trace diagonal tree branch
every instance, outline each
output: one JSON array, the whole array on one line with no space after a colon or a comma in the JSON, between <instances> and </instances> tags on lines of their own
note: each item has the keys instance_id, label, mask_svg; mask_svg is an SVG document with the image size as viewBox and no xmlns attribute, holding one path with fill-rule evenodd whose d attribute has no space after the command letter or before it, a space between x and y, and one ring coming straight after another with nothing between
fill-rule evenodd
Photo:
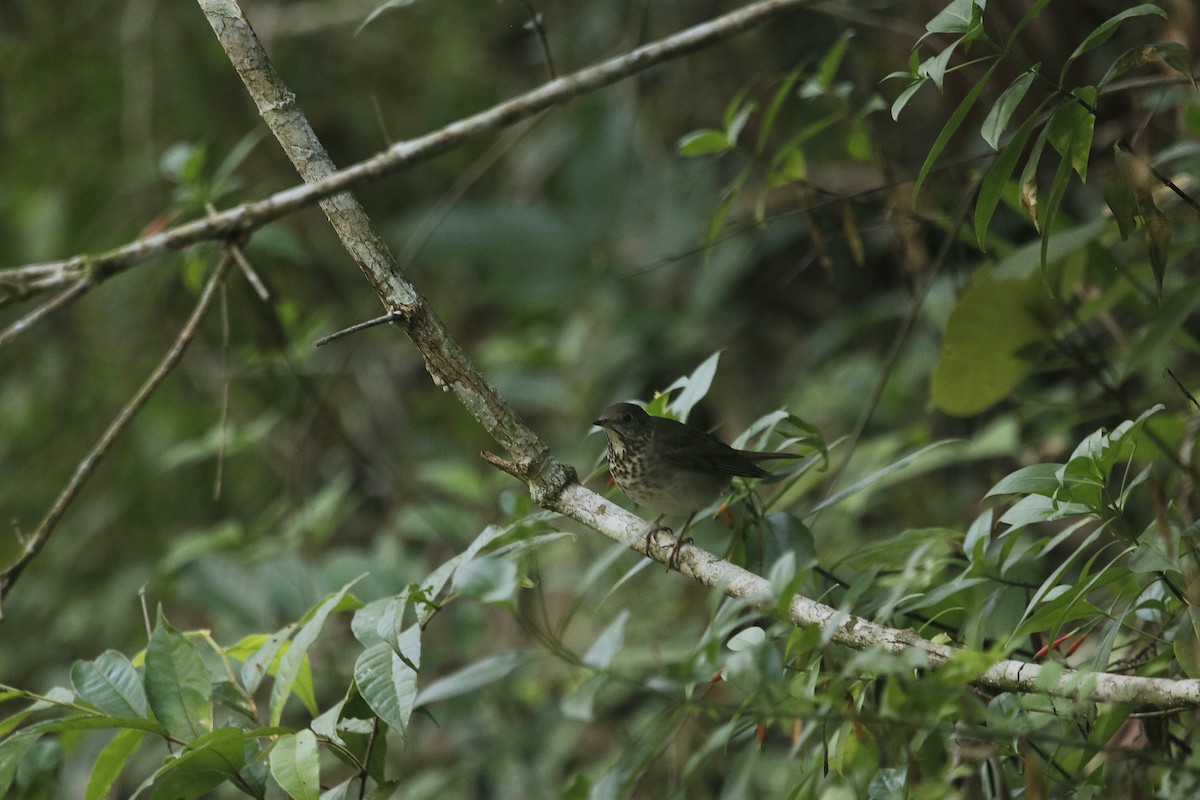
<instances>
[{"instance_id":1,"label":"diagonal tree branch","mask_svg":"<svg viewBox=\"0 0 1200 800\"><path fill-rule=\"evenodd\" d=\"M435 384L455 392L480 423L513 456L510 460L485 452L485 459L527 484L535 501L666 565L671 559L674 541L645 533L649 523L580 485L572 468L558 463L546 447L489 384L449 336L439 318L403 274L356 200L347 192L321 204L359 266L421 352ZM913 631L882 626L799 595L781 599L765 579L691 544L683 546L676 569L693 580L722 590L801 627L821 626L834 642L859 650L877 648L893 653L920 651L931 668L940 667L959 651L923 638ZM295 103L234 0L197 0L268 125L302 175L320 185L339 175ZM1200 681L1160 679L1062 670L1053 675L1034 664L1004 659L990 667L974 684L996 690L1046 693L1056 696L1110 702L1134 702L1156 708L1200 705Z\"/></svg>"},{"instance_id":2,"label":"diagonal tree branch","mask_svg":"<svg viewBox=\"0 0 1200 800\"><path fill-rule=\"evenodd\" d=\"M265 198L171 228L97 255L78 255L67 259L0 270L0 307L33 294L65 288L88 276L97 283L149 259L207 240L240 238L273 221L353 187L360 186L458 147L471 138L506 127L540 112L658 65L714 44L790 10L813 4L816 0L763 0L547 83L534 90L422 136L394 144L386 150L341 171L329 168L319 180L278 192ZM233 2L203 3L212 26L248 26ZM280 104L291 105L295 99L284 89L285 95L273 95ZM371 279L387 282L386 276L375 273ZM271 109L258 106L264 118ZM251 75L258 74L251 63Z\"/></svg>"},{"instance_id":3,"label":"diagonal tree branch","mask_svg":"<svg viewBox=\"0 0 1200 800\"><path fill-rule=\"evenodd\" d=\"M217 295L217 288L222 284L232 258L230 251L226 249L204 288L194 309L170 349L131 400L125 405L79 464L53 505L29 539L25 541L22 554L0 572L0 604L25 568L37 555L80 490L138 413L182 358L198 329L200 323Z\"/></svg>"}]
</instances>

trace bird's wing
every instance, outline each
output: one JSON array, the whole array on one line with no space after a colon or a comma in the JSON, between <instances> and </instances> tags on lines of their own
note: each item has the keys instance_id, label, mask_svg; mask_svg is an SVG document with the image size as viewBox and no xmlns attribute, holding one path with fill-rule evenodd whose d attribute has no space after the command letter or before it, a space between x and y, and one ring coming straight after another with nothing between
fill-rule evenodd
<instances>
[{"instance_id":1,"label":"bird's wing","mask_svg":"<svg viewBox=\"0 0 1200 800\"><path fill-rule=\"evenodd\" d=\"M762 478L768 477L772 474L760 468L742 452L727 445L714 437L704 435L690 438L687 447L674 446L670 444L660 449L660 455L667 460L679 466L705 473L739 477Z\"/></svg>"}]
</instances>

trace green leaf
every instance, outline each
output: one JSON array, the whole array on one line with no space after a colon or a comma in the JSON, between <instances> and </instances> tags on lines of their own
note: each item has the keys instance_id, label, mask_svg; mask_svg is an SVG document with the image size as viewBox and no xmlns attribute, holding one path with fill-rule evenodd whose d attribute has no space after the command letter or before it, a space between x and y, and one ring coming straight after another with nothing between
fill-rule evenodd
<instances>
[{"instance_id":1,"label":"green leaf","mask_svg":"<svg viewBox=\"0 0 1200 800\"><path fill-rule=\"evenodd\" d=\"M1044 286L1036 277L1024 279L1004 279L995 277L996 267L989 265L976 271L950 315L932 380L931 392L933 405L949 415L965 417L981 413L1007 397L1033 370L1049 337Z\"/></svg>"},{"instance_id":2,"label":"green leaf","mask_svg":"<svg viewBox=\"0 0 1200 800\"><path fill-rule=\"evenodd\" d=\"M755 145L755 152L761 154L765 148L769 135L774 129L775 124L783 105L791 95L793 89L801 74L801 69L797 67L789 72L775 92L768 106L763 118Z\"/></svg>"},{"instance_id":3,"label":"green leaf","mask_svg":"<svg viewBox=\"0 0 1200 800\"><path fill-rule=\"evenodd\" d=\"M1058 472L1062 465L1051 463L1042 463L1021 468L1001 479L985 494L985 498L1001 495L1014 494L1035 494L1052 497L1060 487Z\"/></svg>"},{"instance_id":4,"label":"green leaf","mask_svg":"<svg viewBox=\"0 0 1200 800\"><path fill-rule=\"evenodd\" d=\"M277 741L271 751L269 761L271 775L283 790L294 800L317 800L320 796L319 754L316 737L312 730L305 729L296 733L283 736Z\"/></svg>"},{"instance_id":5,"label":"green leaf","mask_svg":"<svg viewBox=\"0 0 1200 800\"><path fill-rule=\"evenodd\" d=\"M1075 61L1082 55L1107 41L1113 34L1122 21L1134 17L1156 14L1166 19L1168 14L1160 8L1152 4L1142 4L1116 14L1095 28L1072 53L1065 62L1060 78L1059 83L1065 83L1066 74Z\"/></svg>"},{"instance_id":6,"label":"green leaf","mask_svg":"<svg viewBox=\"0 0 1200 800\"><path fill-rule=\"evenodd\" d=\"M211 732L189 743L176 758L171 759L144 783L143 787L153 784L152 800L196 800L231 779L247 766L249 758L258 754L261 739L289 731L277 727L249 730L226 727Z\"/></svg>"},{"instance_id":7,"label":"green leaf","mask_svg":"<svg viewBox=\"0 0 1200 800\"><path fill-rule=\"evenodd\" d=\"M85 800L105 800L128 760L144 738L146 732L134 729L124 729L118 731L112 740L103 749L98 756L91 772L85 792Z\"/></svg>"},{"instance_id":8,"label":"green leaf","mask_svg":"<svg viewBox=\"0 0 1200 800\"><path fill-rule=\"evenodd\" d=\"M211 698L211 678L200 654L188 638L171 628L160 610L157 623L146 651L145 664L145 686L149 707L155 716L172 735L187 741L196 739L212 731L213 713Z\"/></svg>"},{"instance_id":9,"label":"green leaf","mask_svg":"<svg viewBox=\"0 0 1200 800\"><path fill-rule=\"evenodd\" d=\"M1200 610L1190 606L1186 608L1187 620L1185 624L1179 626L1172 646L1176 661L1188 677L1194 679L1200 678Z\"/></svg>"},{"instance_id":10,"label":"green leaf","mask_svg":"<svg viewBox=\"0 0 1200 800\"><path fill-rule=\"evenodd\" d=\"M1074 95L1079 101L1069 99L1060 104L1050 119L1048 126L1048 141L1072 167L1082 180L1086 181L1087 168L1094 131L1094 115L1085 105L1095 108L1097 90L1092 86L1076 88Z\"/></svg>"},{"instance_id":11,"label":"green leaf","mask_svg":"<svg viewBox=\"0 0 1200 800\"><path fill-rule=\"evenodd\" d=\"M945 7L926 24L927 35L937 33L967 33L971 28L973 24L977 24L979 19L978 0L952 0Z\"/></svg>"},{"instance_id":12,"label":"green leaf","mask_svg":"<svg viewBox=\"0 0 1200 800\"><path fill-rule=\"evenodd\" d=\"M990 110L981 127L981 134L985 141L994 149L999 149L999 141L1011 118L1036 77L1039 65L1035 65L1030 70L1018 76L1000 96Z\"/></svg>"},{"instance_id":13,"label":"green leaf","mask_svg":"<svg viewBox=\"0 0 1200 800\"><path fill-rule=\"evenodd\" d=\"M476 599L483 603L503 605L512 608L515 604L515 600L518 589L518 572L516 564L512 560L499 558L489 554L484 554L464 563L455 571L453 587L455 593Z\"/></svg>"},{"instance_id":14,"label":"green leaf","mask_svg":"<svg viewBox=\"0 0 1200 800\"><path fill-rule=\"evenodd\" d=\"M919 172L914 186L913 195L915 200L928 173L968 114L999 63L995 60L984 75L971 89L959 104L942 130L931 148Z\"/></svg>"},{"instance_id":15,"label":"green leaf","mask_svg":"<svg viewBox=\"0 0 1200 800\"><path fill-rule=\"evenodd\" d=\"M260 634L245 638L228 654L238 659L241 646L253 644L254 649L244 658L240 675L243 686L250 693L256 692L262 681L267 674L277 674L281 648L297 627L293 622L267 636Z\"/></svg>"},{"instance_id":16,"label":"green leaf","mask_svg":"<svg viewBox=\"0 0 1200 800\"><path fill-rule=\"evenodd\" d=\"M893 121L897 120L901 112L915 94L925 85L929 82L928 78L921 77L915 80L904 89L893 102L891 108L891 114Z\"/></svg>"},{"instance_id":17,"label":"green leaf","mask_svg":"<svg viewBox=\"0 0 1200 800\"><path fill-rule=\"evenodd\" d=\"M354 666L354 678L360 694L379 718L403 736L415 705L417 677L421 654L421 631L419 625L413 625L399 637L398 646L405 655L404 660L393 650L390 644L383 642L367 647L359 656Z\"/></svg>"},{"instance_id":18,"label":"green leaf","mask_svg":"<svg viewBox=\"0 0 1200 800\"><path fill-rule=\"evenodd\" d=\"M1129 236L1136 228L1136 220L1139 210L1136 192L1130 178L1132 171L1131 167L1123 166L1123 162L1131 161L1133 157L1118 146L1114 146L1114 157L1117 167L1110 172L1104 191L1104 199L1118 225L1118 229L1122 240L1127 240Z\"/></svg>"},{"instance_id":19,"label":"green leaf","mask_svg":"<svg viewBox=\"0 0 1200 800\"><path fill-rule=\"evenodd\" d=\"M832 86L849 45L851 39L854 35L854 29L845 29L834 44L819 62L817 70L817 79L822 88L828 91Z\"/></svg>"},{"instance_id":20,"label":"green leaf","mask_svg":"<svg viewBox=\"0 0 1200 800\"><path fill-rule=\"evenodd\" d=\"M1001 151L987 171L982 181L976 204L975 225L977 240L981 249L985 249L986 235L991 219L1015 168L1017 162L1024 151L1026 143L1036 126L1038 114L1036 110L1024 122L1010 141Z\"/></svg>"},{"instance_id":21,"label":"green leaf","mask_svg":"<svg viewBox=\"0 0 1200 800\"><path fill-rule=\"evenodd\" d=\"M725 132L713 129L705 129L692 132L683 136L678 143L677 148L680 155L690 157L725 152L731 149L733 144L727 136Z\"/></svg>"},{"instance_id":22,"label":"green leaf","mask_svg":"<svg viewBox=\"0 0 1200 800\"><path fill-rule=\"evenodd\" d=\"M1037 186L1036 182L1037 170L1048 135L1049 126L1043 126L1030 149L1030 154L1023 169L1019 182L1022 202L1030 219L1036 228L1041 232L1038 208Z\"/></svg>"},{"instance_id":23,"label":"green leaf","mask_svg":"<svg viewBox=\"0 0 1200 800\"><path fill-rule=\"evenodd\" d=\"M947 46L944 50L922 62L918 69L918 75L931 80L940 92L944 87L944 77L954 53L962 39L960 38Z\"/></svg>"},{"instance_id":24,"label":"green leaf","mask_svg":"<svg viewBox=\"0 0 1200 800\"><path fill-rule=\"evenodd\" d=\"M1044 10L1051 0L1036 0L1015 27L1010 34L1006 45L1005 50L1010 50L1017 37L1024 28Z\"/></svg>"},{"instance_id":25,"label":"green leaf","mask_svg":"<svg viewBox=\"0 0 1200 800\"><path fill-rule=\"evenodd\" d=\"M1184 331L1184 323L1200 305L1200 281L1192 280L1182 284L1162 302L1147 324L1143 326L1139 337L1127 350L1126 358L1120 365L1119 377L1123 380L1152 364L1156 373L1166 366L1174 353L1169 343Z\"/></svg>"},{"instance_id":26,"label":"green leaf","mask_svg":"<svg viewBox=\"0 0 1200 800\"><path fill-rule=\"evenodd\" d=\"M727 123L725 133L725 137L730 147L736 146L742 130L756 107L754 103L747 103L738 110Z\"/></svg>"},{"instance_id":27,"label":"green leaf","mask_svg":"<svg viewBox=\"0 0 1200 800\"><path fill-rule=\"evenodd\" d=\"M585 665L595 670L599 671L607 669L624 644L624 630L629 617L629 610L623 610L599 635L582 659Z\"/></svg>"},{"instance_id":28,"label":"green leaf","mask_svg":"<svg viewBox=\"0 0 1200 800\"><path fill-rule=\"evenodd\" d=\"M278 725L286 702L307 664L307 651L319 635L328 617L337 610L361 607L361 603L347 595L350 588L362 578L359 576L325 598L310 609L302 619L306 620L296 635L287 651L280 659L277 673L270 696L270 724Z\"/></svg>"},{"instance_id":29,"label":"green leaf","mask_svg":"<svg viewBox=\"0 0 1200 800\"><path fill-rule=\"evenodd\" d=\"M1165 271L1169 257L1171 234L1171 228L1168 220L1158 208L1156 204L1142 207L1143 224L1143 235L1146 242L1159 296L1161 296Z\"/></svg>"},{"instance_id":30,"label":"green leaf","mask_svg":"<svg viewBox=\"0 0 1200 800\"><path fill-rule=\"evenodd\" d=\"M486 685L507 677L514 669L528 659L524 654L517 652L509 652L487 657L479 661L436 680L417 693L415 705L423 706L458 696L471 693Z\"/></svg>"},{"instance_id":31,"label":"green leaf","mask_svg":"<svg viewBox=\"0 0 1200 800\"><path fill-rule=\"evenodd\" d=\"M0 796L7 796L9 788L20 764L29 748L40 738L40 733L23 731L0 741Z\"/></svg>"},{"instance_id":32,"label":"green leaf","mask_svg":"<svg viewBox=\"0 0 1200 800\"><path fill-rule=\"evenodd\" d=\"M673 382L663 393L668 395L677 390L680 390L678 395L673 398L669 405L670 415L681 421L685 421L693 407L708 393L717 370L721 351L717 350L702 363L688 376L682 377Z\"/></svg>"},{"instance_id":33,"label":"green leaf","mask_svg":"<svg viewBox=\"0 0 1200 800\"><path fill-rule=\"evenodd\" d=\"M109 715L119 717L145 717L148 709L146 696L141 679L131 662L122 654L109 649L93 661L76 661L71 668L71 683L80 699Z\"/></svg>"},{"instance_id":34,"label":"green leaf","mask_svg":"<svg viewBox=\"0 0 1200 800\"><path fill-rule=\"evenodd\" d=\"M730 651L737 652L752 650L756 648L766 641L766 633L761 627L755 626L750 626L740 631L728 640L726 646Z\"/></svg>"}]
</instances>

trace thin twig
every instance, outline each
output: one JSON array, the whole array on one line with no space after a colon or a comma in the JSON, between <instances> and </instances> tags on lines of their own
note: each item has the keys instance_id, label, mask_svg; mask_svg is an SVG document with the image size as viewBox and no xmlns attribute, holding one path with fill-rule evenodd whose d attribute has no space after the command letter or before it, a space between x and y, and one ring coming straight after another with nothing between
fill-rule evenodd
<instances>
[{"instance_id":1,"label":"thin twig","mask_svg":"<svg viewBox=\"0 0 1200 800\"><path fill-rule=\"evenodd\" d=\"M178 364L197 331L200 323L216 295L216 290L223 280L232 258L227 250L213 271L192 313L169 350L135 395L121 410L83 459L49 511L24 546L22 554L0 573L0 605L25 568L43 547L58 523L98 465L174 367ZM0 606L0 620L4 616Z\"/></svg>"},{"instance_id":2,"label":"thin twig","mask_svg":"<svg viewBox=\"0 0 1200 800\"><path fill-rule=\"evenodd\" d=\"M344 336L387 323L401 321L405 317L401 311L394 311L351 326L320 338L314 342L314 347L320 347Z\"/></svg>"},{"instance_id":3,"label":"thin twig","mask_svg":"<svg viewBox=\"0 0 1200 800\"><path fill-rule=\"evenodd\" d=\"M229 355L230 332L227 284L221 283L221 369L222 397L218 428L219 441L213 491L214 502L220 499L222 489L224 466L227 450L230 376ZM236 260L239 251L231 246L230 250Z\"/></svg>"},{"instance_id":4,"label":"thin twig","mask_svg":"<svg viewBox=\"0 0 1200 800\"><path fill-rule=\"evenodd\" d=\"M83 279L14 322L0 334L0 347L7 345L38 322L75 301L89 291L95 285L91 280Z\"/></svg>"}]
</instances>

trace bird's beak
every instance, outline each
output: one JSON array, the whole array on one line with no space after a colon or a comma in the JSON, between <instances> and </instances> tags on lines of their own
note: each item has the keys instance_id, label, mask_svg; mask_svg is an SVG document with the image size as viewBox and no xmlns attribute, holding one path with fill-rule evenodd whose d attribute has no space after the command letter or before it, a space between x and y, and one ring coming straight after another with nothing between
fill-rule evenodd
<instances>
[{"instance_id":1,"label":"bird's beak","mask_svg":"<svg viewBox=\"0 0 1200 800\"><path fill-rule=\"evenodd\" d=\"M592 424L599 427L604 428L606 427L606 420L594 420Z\"/></svg>"}]
</instances>

